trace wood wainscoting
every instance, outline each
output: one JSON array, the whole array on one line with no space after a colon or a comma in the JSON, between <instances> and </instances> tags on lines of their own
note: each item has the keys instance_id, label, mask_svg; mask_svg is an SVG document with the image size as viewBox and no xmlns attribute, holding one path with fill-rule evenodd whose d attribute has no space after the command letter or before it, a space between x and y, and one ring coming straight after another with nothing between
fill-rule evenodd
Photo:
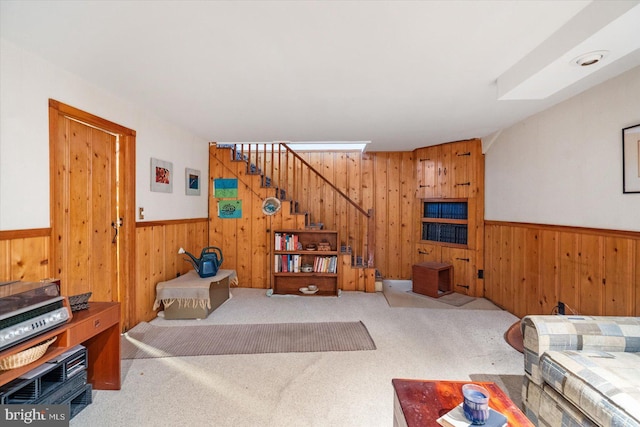
<instances>
[{"instance_id":1,"label":"wood wainscoting","mask_svg":"<svg viewBox=\"0 0 640 427\"><path fill-rule=\"evenodd\" d=\"M184 259L185 255L177 254L180 247L198 257L202 249L208 246L208 218L199 218L195 219L173 220L146 222L137 222L136 227L136 274L135 313L129 328L143 321L148 321L157 316L153 308L156 292L156 286L158 282L170 280L193 269L192 265Z\"/></svg>"},{"instance_id":2,"label":"wood wainscoting","mask_svg":"<svg viewBox=\"0 0 640 427\"><path fill-rule=\"evenodd\" d=\"M485 297L501 307L519 317L529 314L551 314L559 301L566 303L566 314L640 316L640 232L635 232L496 221L485 221Z\"/></svg>"},{"instance_id":3,"label":"wood wainscoting","mask_svg":"<svg viewBox=\"0 0 640 427\"><path fill-rule=\"evenodd\" d=\"M0 231L0 281L11 281L15 280L32 282L51 277L50 270L49 256L51 228L42 228L40 229L14 230L8 231Z\"/></svg>"},{"instance_id":4,"label":"wood wainscoting","mask_svg":"<svg viewBox=\"0 0 640 427\"><path fill-rule=\"evenodd\" d=\"M136 290L130 316L123 328L128 329L143 321L149 321L157 315L152 309L155 298L155 287L158 282L171 279L192 269L192 265L183 260L183 255L177 254L180 247L198 256L201 250L208 245L208 218L198 218L194 219L142 222L136 223L136 265L131 267L135 270L135 285L128 288ZM8 281L15 280L31 282L55 276L50 272L50 228L0 231L0 281Z\"/></svg>"}]
</instances>

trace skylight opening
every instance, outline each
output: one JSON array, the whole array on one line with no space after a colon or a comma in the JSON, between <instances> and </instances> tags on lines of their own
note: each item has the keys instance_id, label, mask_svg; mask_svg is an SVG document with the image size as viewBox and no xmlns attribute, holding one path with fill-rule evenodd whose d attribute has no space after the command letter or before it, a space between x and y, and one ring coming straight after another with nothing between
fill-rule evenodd
<instances>
[{"instance_id":1,"label":"skylight opening","mask_svg":"<svg viewBox=\"0 0 640 427\"><path fill-rule=\"evenodd\" d=\"M292 150L297 151L364 151L367 145L371 141L298 141L296 142L285 142Z\"/></svg>"}]
</instances>

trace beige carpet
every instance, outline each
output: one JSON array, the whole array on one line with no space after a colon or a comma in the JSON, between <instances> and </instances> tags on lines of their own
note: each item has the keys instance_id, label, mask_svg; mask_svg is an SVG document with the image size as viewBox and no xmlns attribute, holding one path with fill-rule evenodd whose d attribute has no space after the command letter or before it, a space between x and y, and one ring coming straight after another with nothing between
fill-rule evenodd
<instances>
[{"instance_id":1,"label":"beige carpet","mask_svg":"<svg viewBox=\"0 0 640 427\"><path fill-rule=\"evenodd\" d=\"M154 427L173 426L266 427L303 426L316 427L391 427L394 421L392 378L469 381L472 374L499 375L523 375L524 357L503 339L504 333L518 318L504 310L465 310L476 301L459 308L442 304L449 309L391 308L382 293L342 292L341 297L266 297L264 289L232 288L233 297L204 319L170 320L159 317L148 323L162 327L311 322L363 322L375 343L376 351L340 351L297 353L277 353L135 359L122 360L122 390L93 390L91 403L70 421L70 427Z\"/></svg>"},{"instance_id":2,"label":"beige carpet","mask_svg":"<svg viewBox=\"0 0 640 427\"><path fill-rule=\"evenodd\" d=\"M412 281L408 280L383 280L383 293L390 307L405 307L447 309L467 309L500 310L500 308L484 298L476 298L461 294L455 292L438 298L433 298L412 292Z\"/></svg>"},{"instance_id":3,"label":"beige carpet","mask_svg":"<svg viewBox=\"0 0 640 427\"><path fill-rule=\"evenodd\" d=\"M203 326L177 326L161 327L142 322L122 336L121 349L122 359L133 359L186 356L271 353L342 351L375 350L376 346L363 322L332 322L298 323L211 325Z\"/></svg>"}]
</instances>

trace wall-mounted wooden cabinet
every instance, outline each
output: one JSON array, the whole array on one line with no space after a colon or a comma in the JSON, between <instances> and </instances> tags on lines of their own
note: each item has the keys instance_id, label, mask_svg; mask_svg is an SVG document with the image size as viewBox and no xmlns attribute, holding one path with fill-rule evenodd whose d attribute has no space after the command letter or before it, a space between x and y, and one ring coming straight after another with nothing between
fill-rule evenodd
<instances>
[{"instance_id":1,"label":"wall-mounted wooden cabinet","mask_svg":"<svg viewBox=\"0 0 640 427\"><path fill-rule=\"evenodd\" d=\"M416 194L420 199L416 213L416 222L419 224L415 239L415 264L429 261L453 264L453 291L474 296L482 296L484 291L479 271L483 269L484 225L484 159L482 155L480 140L474 139L418 149L415 153L416 169Z\"/></svg>"},{"instance_id":2,"label":"wall-mounted wooden cabinet","mask_svg":"<svg viewBox=\"0 0 640 427\"><path fill-rule=\"evenodd\" d=\"M478 191L478 184L476 166L481 151L477 140L470 140L416 149L417 173L417 186L416 197L421 198L463 198L474 197Z\"/></svg>"}]
</instances>

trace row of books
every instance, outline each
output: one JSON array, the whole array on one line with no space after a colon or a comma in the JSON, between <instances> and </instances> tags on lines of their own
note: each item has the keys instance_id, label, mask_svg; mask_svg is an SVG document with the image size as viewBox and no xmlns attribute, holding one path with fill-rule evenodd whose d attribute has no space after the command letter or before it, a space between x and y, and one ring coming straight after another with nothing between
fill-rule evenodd
<instances>
[{"instance_id":1,"label":"row of books","mask_svg":"<svg viewBox=\"0 0 640 427\"><path fill-rule=\"evenodd\" d=\"M302 255L296 254L289 255L275 255L274 272L286 272L301 273L302 261ZM337 273L337 256L315 256L313 265L312 266L313 272L320 273Z\"/></svg>"},{"instance_id":2,"label":"row of books","mask_svg":"<svg viewBox=\"0 0 640 427\"><path fill-rule=\"evenodd\" d=\"M423 223L422 236L422 240L427 240L457 244L467 244L468 236L468 230L467 225L453 224L429 223Z\"/></svg>"},{"instance_id":3,"label":"row of books","mask_svg":"<svg viewBox=\"0 0 640 427\"><path fill-rule=\"evenodd\" d=\"M466 202L424 202L424 210L423 215L427 218L459 219L468 219L468 206Z\"/></svg>"},{"instance_id":4,"label":"row of books","mask_svg":"<svg viewBox=\"0 0 640 427\"><path fill-rule=\"evenodd\" d=\"M298 236L297 234L279 233L275 233L275 247L274 245L275 250L292 251L300 249L299 245Z\"/></svg>"}]
</instances>

